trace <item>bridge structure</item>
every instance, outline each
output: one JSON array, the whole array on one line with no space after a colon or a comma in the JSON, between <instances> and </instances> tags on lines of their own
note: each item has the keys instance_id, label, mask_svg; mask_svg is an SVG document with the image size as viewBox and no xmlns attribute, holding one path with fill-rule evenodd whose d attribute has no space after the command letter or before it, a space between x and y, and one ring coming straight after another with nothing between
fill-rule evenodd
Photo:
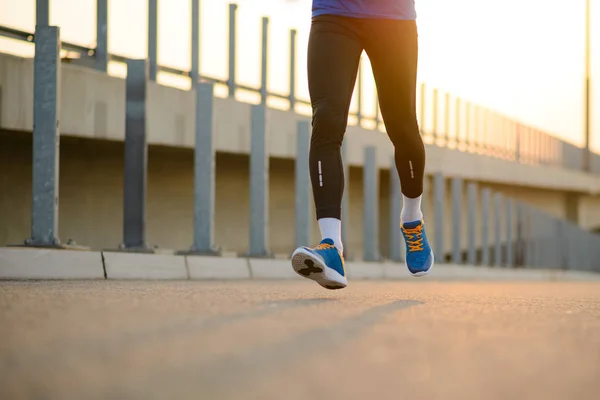
<instances>
[{"instance_id":1,"label":"bridge structure","mask_svg":"<svg viewBox=\"0 0 600 400\"><path fill-rule=\"evenodd\" d=\"M0 26L0 35L35 45L34 59L0 54L0 246L22 243L27 247L74 248L76 243L96 251L229 256L261 259L288 255L295 246L317 241L307 163L310 131L309 101L297 97L297 31L290 30L289 93L275 93L269 89L269 18L262 19L260 86L243 86L236 80L237 60L237 4L229 5L228 80L201 75L199 40L199 0L192 0L191 70L185 71L157 64L157 0L149 0L147 59L132 59L108 52L108 0L97 0L97 45L92 48L61 41L59 27L49 25L48 0L37 0L35 33ZM427 150L426 185L423 205L429 232L439 263L505 267L532 267L599 271L600 237L593 232L600 227L600 155L589 154L590 166L584 170L585 150L501 114L421 83L418 102L419 120ZM355 91L358 99L343 145L347 189L343 200L343 231L349 259L373 262L404 260L398 225L401 206L400 182L393 170L392 148L377 108L369 112L362 107L363 87L360 73ZM160 72L190 79L190 90L166 86L155 81ZM109 62L126 64L126 79L107 74Z\"/></svg>"}]
</instances>

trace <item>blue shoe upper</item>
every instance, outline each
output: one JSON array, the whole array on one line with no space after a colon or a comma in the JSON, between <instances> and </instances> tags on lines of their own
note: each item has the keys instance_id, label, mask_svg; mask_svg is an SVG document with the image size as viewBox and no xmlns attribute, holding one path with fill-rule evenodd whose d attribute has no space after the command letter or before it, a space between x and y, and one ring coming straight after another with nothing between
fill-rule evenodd
<instances>
[{"instance_id":1,"label":"blue shoe upper","mask_svg":"<svg viewBox=\"0 0 600 400\"><path fill-rule=\"evenodd\" d=\"M424 227L424 221L415 221L413 222L404 223L401 228L406 244L406 263L408 268L411 273L427 272L431 268L433 260L431 248L428 242Z\"/></svg>"},{"instance_id":2,"label":"blue shoe upper","mask_svg":"<svg viewBox=\"0 0 600 400\"><path fill-rule=\"evenodd\" d=\"M345 272L344 261L343 257L338 250L334 245L334 240L326 238L322 240L320 244L315 248L311 248L305 247L305 249L311 252L320 256L324 261L326 266L334 270L340 274L340 275L345 276Z\"/></svg>"}]
</instances>

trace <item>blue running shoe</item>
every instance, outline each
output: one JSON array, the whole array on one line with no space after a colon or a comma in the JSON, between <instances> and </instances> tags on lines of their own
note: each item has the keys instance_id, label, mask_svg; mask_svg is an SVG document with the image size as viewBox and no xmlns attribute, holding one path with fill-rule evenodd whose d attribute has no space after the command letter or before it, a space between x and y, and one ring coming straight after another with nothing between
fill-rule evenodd
<instances>
[{"instance_id":1,"label":"blue running shoe","mask_svg":"<svg viewBox=\"0 0 600 400\"><path fill-rule=\"evenodd\" d=\"M433 266L434 262L434 255L428 242L424 227L424 221L416 221L412 222L404 223L401 228L406 244L406 265L410 273L414 276L421 276L427 274Z\"/></svg>"},{"instance_id":2,"label":"blue running shoe","mask_svg":"<svg viewBox=\"0 0 600 400\"><path fill-rule=\"evenodd\" d=\"M315 248L301 247L295 250L291 259L293 268L295 272L304 277L315 281L325 288L332 290L346 288L347 282L343 256L334 245L333 239L325 239Z\"/></svg>"}]
</instances>

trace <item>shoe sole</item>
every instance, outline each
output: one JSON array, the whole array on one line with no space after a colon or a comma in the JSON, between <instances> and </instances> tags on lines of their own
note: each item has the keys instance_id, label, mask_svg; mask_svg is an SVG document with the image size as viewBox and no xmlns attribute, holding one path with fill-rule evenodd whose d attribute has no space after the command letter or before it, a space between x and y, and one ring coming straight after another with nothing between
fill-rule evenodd
<instances>
[{"instance_id":1,"label":"shoe sole","mask_svg":"<svg viewBox=\"0 0 600 400\"><path fill-rule=\"evenodd\" d=\"M432 250L431 255L432 262L431 265L427 271L422 271L414 273L410 271L409 267L408 269L408 264L406 260L405 261L405 265L410 274L414 277L421 277L426 275L431 272L432 269L435 263L435 258Z\"/></svg>"},{"instance_id":2,"label":"shoe sole","mask_svg":"<svg viewBox=\"0 0 600 400\"><path fill-rule=\"evenodd\" d=\"M294 271L299 275L305 278L315 281L324 288L331 290L337 290L347 287L347 279L336 271L326 266L321 258L317 257L309 251L299 247L293 254L291 260Z\"/></svg>"}]
</instances>

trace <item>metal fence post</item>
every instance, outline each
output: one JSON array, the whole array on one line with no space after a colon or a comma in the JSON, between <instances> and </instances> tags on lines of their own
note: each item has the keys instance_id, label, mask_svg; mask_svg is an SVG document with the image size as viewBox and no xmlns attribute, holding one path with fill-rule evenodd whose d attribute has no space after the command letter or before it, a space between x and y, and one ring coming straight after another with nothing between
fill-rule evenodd
<instances>
[{"instance_id":1,"label":"metal fence post","mask_svg":"<svg viewBox=\"0 0 600 400\"><path fill-rule=\"evenodd\" d=\"M515 129L515 161L520 163L521 159L521 125L517 123Z\"/></svg>"},{"instance_id":2,"label":"metal fence post","mask_svg":"<svg viewBox=\"0 0 600 400\"><path fill-rule=\"evenodd\" d=\"M360 126L362 121L362 79L363 75L362 68L363 63L362 60L362 56L359 61L357 79L356 86L357 84L357 125Z\"/></svg>"},{"instance_id":3,"label":"metal fence post","mask_svg":"<svg viewBox=\"0 0 600 400\"><path fill-rule=\"evenodd\" d=\"M433 119L432 136L435 144L437 145L437 139L439 138L438 123L438 89L434 87L433 92L433 96L432 103L433 101L432 115Z\"/></svg>"},{"instance_id":4,"label":"metal fence post","mask_svg":"<svg viewBox=\"0 0 600 400\"><path fill-rule=\"evenodd\" d=\"M108 0L97 0L96 37L95 60L95 69L103 72L107 72L108 62Z\"/></svg>"},{"instance_id":5,"label":"metal fence post","mask_svg":"<svg viewBox=\"0 0 600 400\"><path fill-rule=\"evenodd\" d=\"M126 94L125 158L124 183L124 240L121 248L133 250L146 250L145 231L146 190L147 176L147 151L146 128L148 64L146 60L130 60L127 63Z\"/></svg>"},{"instance_id":6,"label":"metal fence post","mask_svg":"<svg viewBox=\"0 0 600 400\"><path fill-rule=\"evenodd\" d=\"M375 130L378 131L380 127L380 121L381 123L380 116L380 109L379 98L377 89L375 89L375 95L374 99L375 103L374 117L375 125Z\"/></svg>"},{"instance_id":7,"label":"metal fence post","mask_svg":"<svg viewBox=\"0 0 600 400\"><path fill-rule=\"evenodd\" d=\"M38 26L41 27L48 27L50 22L49 19L49 14L50 8L49 6L50 0L36 0L36 31ZM37 31L36 34L37 37Z\"/></svg>"},{"instance_id":8,"label":"metal fence post","mask_svg":"<svg viewBox=\"0 0 600 400\"><path fill-rule=\"evenodd\" d=\"M463 182L461 178L456 177L452 179L452 236L453 253L452 260L454 264L462 264L461 230L462 232L461 225L462 220L461 216L462 212L462 202Z\"/></svg>"},{"instance_id":9,"label":"metal fence post","mask_svg":"<svg viewBox=\"0 0 600 400\"><path fill-rule=\"evenodd\" d=\"M290 29L290 59L289 82L289 110L295 110L296 98L296 49L296 43L297 31L294 29Z\"/></svg>"},{"instance_id":10,"label":"metal fence post","mask_svg":"<svg viewBox=\"0 0 600 400\"><path fill-rule=\"evenodd\" d=\"M460 149L462 146L461 123L461 99L457 97L455 100L455 139L456 149Z\"/></svg>"},{"instance_id":11,"label":"metal fence post","mask_svg":"<svg viewBox=\"0 0 600 400\"><path fill-rule=\"evenodd\" d=\"M341 235L343 243L347 243L348 239L347 232L348 234L347 226L349 226L351 220L349 210L349 201L350 181L349 177L350 169L349 171L348 150L348 141L344 140L341 148L343 168L344 182L344 190L342 196L342 214ZM350 255L348 248L350 246L344 246L344 256L346 260L349 260Z\"/></svg>"},{"instance_id":12,"label":"metal fence post","mask_svg":"<svg viewBox=\"0 0 600 400\"><path fill-rule=\"evenodd\" d=\"M33 109L34 115L33 138L32 195L31 238L26 240L27 245L46 247L57 247L61 245L58 236L59 178L59 159L60 137L59 131L60 105L60 83L61 79L60 62L60 31L58 27L39 24L36 28L35 53L34 60L34 84ZM38 18L43 18L44 9L38 9Z\"/></svg>"},{"instance_id":13,"label":"metal fence post","mask_svg":"<svg viewBox=\"0 0 600 400\"><path fill-rule=\"evenodd\" d=\"M447 92L444 97L444 133L443 138L444 136L444 146L447 148L450 140L450 93Z\"/></svg>"},{"instance_id":14,"label":"metal fence post","mask_svg":"<svg viewBox=\"0 0 600 400\"><path fill-rule=\"evenodd\" d=\"M390 178L390 231L389 235L390 241L390 259L394 261L403 261L404 259L402 252L404 248L401 244L402 239L400 229L402 204L403 200L400 182L395 162L395 158L391 157Z\"/></svg>"},{"instance_id":15,"label":"metal fence post","mask_svg":"<svg viewBox=\"0 0 600 400\"><path fill-rule=\"evenodd\" d=\"M445 178L442 173L436 173L434 176L434 210L435 232L435 242L434 244L436 261L437 261L441 264L445 263L445 251L444 242L445 230L444 219L445 209L444 211L445 203L444 199L445 191Z\"/></svg>"},{"instance_id":16,"label":"metal fence post","mask_svg":"<svg viewBox=\"0 0 600 400\"><path fill-rule=\"evenodd\" d=\"M426 109L425 111L426 105L426 87L424 83L420 83L420 110L419 121L420 131L422 136L425 136L425 129L426 123L425 125Z\"/></svg>"},{"instance_id":17,"label":"metal fence post","mask_svg":"<svg viewBox=\"0 0 600 400\"><path fill-rule=\"evenodd\" d=\"M481 218L482 224L481 226L482 230L481 235L482 241L482 260L481 264L484 266L489 266L490 262L489 234L490 207L491 197L491 190L488 188L483 188L481 195Z\"/></svg>"},{"instance_id":18,"label":"metal fence post","mask_svg":"<svg viewBox=\"0 0 600 400\"><path fill-rule=\"evenodd\" d=\"M231 3L229 6L229 69L229 75L227 83L228 89L228 94L230 98L235 98L236 78L236 18L237 4Z\"/></svg>"},{"instance_id":19,"label":"metal fence post","mask_svg":"<svg viewBox=\"0 0 600 400\"><path fill-rule=\"evenodd\" d=\"M379 209L378 205L379 201L379 172L377 164L375 147L370 146L365 148L364 153L364 176L363 180L364 184L364 239L364 261L377 261L380 259L379 250Z\"/></svg>"},{"instance_id":20,"label":"metal fence post","mask_svg":"<svg viewBox=\"0 0 600 400\"><path fill-rule=\"evenodd\" d=\"M465 136L466 150L468 153L471 149L471 140L470 136L471 126L471 104L468 102L466 102L465 107Z\"/></svg>"},{"instance_id":21,"label":"metal fence post","mask_svg":"<svg viewBox=\"0 0 600 400\"><path fill-rule=\"evenodd\" d=\"M505 265L508 267L512 267L514 265L513 246L512 238L513 234L513 205L514 201L511 199L506 199L506 228L506 236L507 240L506 249L506 261Z\"/></svg>"},{"instance_id":22,"label":"metal fence post","mask_svg":"<svg viewBox=\"0 0 600 400\"><path fill-rule=\"evenodd\" d=\"M191 65L190 76L192 84L192 88L194 88L199 79L200 73L200 0L191 0L191 14Z\"/></svg>"},{"instance_id":23,"label":"metal fence post","mask_svg":"<svg viewBox=\"0 0 600 400\"><path fill-rule=\"evenodd\" d=\"M268 37L269 17L262 17L262 38L261 53L262 57L261 64L261 85L260 90L261 100L261 104L266 105L267 100L268 88Z\"/></svg>"},{"instance_id":24,"label":"metal fence post","mask_svg":"<svg viewBox=\"0 0 600 400\"><path fill-rule=\"evenodd\" d=\"M502 233L501 224L501 217L502 205L503 201L502 194L496 193L494 196L494 260L494 266L498 267L502 266L502 260L501 231Z\"/></svg>"},{"instance_id":25,"label":"metal fence post","mask_svg":"<svg viewBox=\"0 0 600 400\"><path fill-rule=\"evenodd\" d=\"M269 164L267 132L268 132L267 121L267 108L263 105L253 105L251 113L251 139L250 170L250 248L249 255L252 257L265 257L269 256L268 247L268 227L269 223L268 219L269 185Z\"/></svg>"},{"instance_id":26,"label":"metal fence post","mask_svg":"<svg viewBox=\"0 0 600 400\"><path fill-rule=\"evenodd\" d=\"M475 239L476 235L476 216L477 200L478 188L476 182L470 182L467 187L467 199L468 219L467 226L468 248L467 261L469 265L476 265L477 261L476 252L476 243Z\"/></svg>"},{"instance_id":27,"label":"metal fence post","mask_svg":"<svg viewBox=\"0 0 600 400\"><path fill-rule=\"evenodd\" d=\"M195 90L196 99L195 122L194 182L194 241L191 252L210 254L214 254L218 252L214 245L215 196L215 171L216 157L214 143L215 126L214 105L214 83L197 83Z\"/></svg>"},{"instance_id":28,"label":"metal fence post","mask_svg":"<svg viewBox=\"0 0 600 400\"><path fill-rule=\"evenodd\" d=\"M149 80L156 81L157 73L158 40L157 38L158 34L158 22L157 13L158 15L157 4L158 0L148 0L148 49L149 71Z\"/></svg>"},{"instance_id":29,"label":"metal fence post","mask_svg":"<svg viewBox=\"0 0 600 400\"><path fill-rule=\"evenodd\" d=\"M313 219L311 215L311 186L309 168L309 150L311 131L311 124L309 120L302 120L297 123L297 138L296 142L297 146L295 165L295 241L296 247L307 245L310 241L311 227L311 222Z\"/></svg>"}]
</instances>

